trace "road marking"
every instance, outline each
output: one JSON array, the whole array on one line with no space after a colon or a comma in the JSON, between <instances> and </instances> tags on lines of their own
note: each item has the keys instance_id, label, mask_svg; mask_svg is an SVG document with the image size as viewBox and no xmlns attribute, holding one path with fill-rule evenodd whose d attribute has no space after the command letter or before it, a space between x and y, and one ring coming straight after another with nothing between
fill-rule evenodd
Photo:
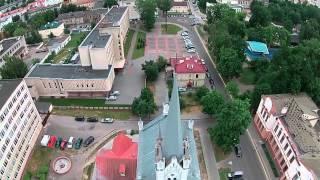
<instances>
[{"instance_id":1,"label":"road marking","mask_svg":"<svg viewBox=\"0 0 320 180\"><path fill-rule=\"evenodd\" d=\"M255 150L256 154L258 157L259 161L262 166L264 173L265 176L267 180L271 180L271 178L270 178L268 173L267 172L266 167L265 167L261 157L260 158L260 154L259 154L255 144L251 135L248 129L245 131L247 131L250 141Z\"/></svg>"}]
</instances>

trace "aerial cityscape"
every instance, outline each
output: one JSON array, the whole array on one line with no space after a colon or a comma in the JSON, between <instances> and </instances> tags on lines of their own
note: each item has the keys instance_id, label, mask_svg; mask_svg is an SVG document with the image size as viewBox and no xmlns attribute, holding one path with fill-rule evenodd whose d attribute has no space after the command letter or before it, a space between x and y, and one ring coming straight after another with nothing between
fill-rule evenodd
<instances>
[{"instance_id":1,"label":"aerial cityscape","mask_svg":"<svg viewBox=\"0 0 320 180\"><path fill-rule=\"evenodd\" d=\"M320 5L320 0L81 0L0 0L0 180L316 180L320 179Z\"/></svg>"}]
</instances>

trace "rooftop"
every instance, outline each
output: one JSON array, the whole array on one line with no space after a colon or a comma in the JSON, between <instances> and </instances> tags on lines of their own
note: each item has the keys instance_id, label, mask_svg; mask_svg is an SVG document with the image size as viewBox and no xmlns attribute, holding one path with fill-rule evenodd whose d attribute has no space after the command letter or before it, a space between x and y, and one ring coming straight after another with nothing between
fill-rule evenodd
<instances>
[{"instance_id":1,"label":"rooftop","mask_svg":"<svg viewBox=\"0 0 320 180\"><path fill-rule=\"evenodd\" d=\"M21 83L22 79L14 79L10 80L0 80L0 95L1 93L0 100L0 110L2 107L6 102L11 95L12 93L20 83Z\"/></svg>"},{"instance_id":2,"label":"rooftop","mask_svg":"<svg viewBox=\"0 0 320 180\"><path fill-rule=\"evenodd\" d=\"M53 46L58 43L58 44L63 43L66 39L70 37L70 35L61 35L63 36L56 37L49 39L48 44L47 45L49 46Z\"/></svg>"},{"instance_id":3,"label":"rooftop","mask_svg":"<svg viewBox=\"0 0 320 180\"><path fill-rule=\"evenodd\" d=\"M85 16L96 16L100 15L105 14L109 11L108 10L107 8L99 8L101 9L96 9L85 11L78 11L66 13L60 14L59 15L57 18L58 22L60 20L71 18L77 17L77 18Z\"/></svg>"},{"instance_id":4,"label":"rooftop","mask_svg":"<svg viewBox=\"0 0 320 180\"><path fill-rule=\"evenodd\" d=\"M266 44L261 42L253 41L246 41L247 45L247 47L250 51L258 53L269 54L269 52Z\"/></svg>"},{"instance_id":5,"label":"rooftop","mask_svg":"<svg viewBox=\"0 0 320 180\"><path fill-rule=\"evenodd\" d=\"M40 30L53 29L58 27L62 24L60 22L56 21L51 21L53 22L48 22L48 23L40 27Z\"/></svg>"},{"instance_id":6,"label":"rooftop","mask_svg":"<svg viewBox=\"0 0 320 180\"><path fill-rule=\"evenodd\" d=\"M172 6L188 6L188 2L186 1L173 1L172 4Z\"/></svg>"},{"instance_id":7,"label":"rooftop","mask_svg":"<svg viewBox=\"0 0 320 180\"><path fill-rule=\"evenodd\" d=\"M121 7L113 6L109 12L106 15L103 19L104 20L100 21L99 27L104 27L115 26L119 26L120 24L119 20L120 21L127 9L127 7Z\"/></svg>"},{"instance_id":8,"label":"rooftop","mask_svg":"<svg viewBox=\"0 0 320 180\"><path fill-rule=\"evenodd\" d=\"M87 46L92 45L92 48L104 48L108 42L111 36L110 34L106 34L102 35L99 33L99 30L95 29L94 28L84 40L81 44L80 46Z\"/></svg>"},{"instance_id":9,"label":"rooftop","mask_svg":"<svg viewBox=\"0 0 320 180\"><path fill-rule=\"evenodd\" d=\"M192 57L184 57L170 58L170 62L172 67L174 67L176 73L204 73L206 72L203 64L201 64L201 59L198 58L194 56Z\"/></svg>"},{"instance_id":10,"label":"rooftop","mask_svg":"<svg viewBox=\"0 0 320 180\"><path fill-rule=\"evenodd\" d=\"M94 70L93 71L91 67L82 67L81 65L77 64L36 64L30 71L26 76L26 77L30 77L51 78L72 79L104 79L108 77L111 69L111 65L110 64L108 70Z\"/></svg>"},{"instance_id":11,"label":"rooftop","mask_svg":"<svg viewBox=\"0 0 320 180\"><path fill-rule=\"evenodd\" d=\"M13 45L23 37L19 36L17 37L15 37L4 39L0 41L0 45L2 46L2 49L0 49L0 55L1 55L6 51Z\"/></svg>"}]
</instances>

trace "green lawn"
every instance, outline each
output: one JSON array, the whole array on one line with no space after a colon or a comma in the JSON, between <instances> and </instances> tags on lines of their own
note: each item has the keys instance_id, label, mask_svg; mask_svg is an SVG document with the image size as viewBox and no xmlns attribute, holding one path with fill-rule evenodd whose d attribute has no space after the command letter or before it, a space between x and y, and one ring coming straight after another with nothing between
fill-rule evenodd
<instances>
[{"instance_id":1,"label":"green lawn","mask_svg":"<svg viewBox=\"0 0 320 180\"><path fill-rule=\"evenodd\" d=\"M229 168L220 168L219 171L220 180L228 180L227 174L231 171Z\"/></svg>"},{"instance_id":2,"label":"green lawn","mask_svg":"<svg viewBox=\"0 0 320 180\"><path fill-rule=\"evenodd\" d=\"M103 99L78 99L52 98L41 98L40 101L45 102L49 102L53 104L53 105L60 106L76 106L93 107L99 107L116 106L130 106L130 104L128 105L114 104L116 105L110 104L105 104L105 100Z\"/></svg>"},{"instance_id":3,"label":"green lawn","mask_svg":"<svg viewBox=\"0 0 320 180\"><path fill-rule=\"evenodd\" d=\"M255 82L255 72L253 71L249 68L243 68L243 72L240 75L240 82L248 85L256 83Z\"/></svg>"},{"instance_id":4,"label":"green lawn","mask_svg":"<svg viewBox=\"0 0 320 180\"><path fill-rule=\"evenodd\" d=\"M77 116L81 115L86 117L90 117L95 116L100 118L111 117L118 120L128 120L132 114L130 110L86 110L80 109L82 110L74 109L57 109L55 108L52 112L52 114L58 115L71 116Z\"/></svg>"},{"instance_id":5,"label":"green lawn","mask_svg":"<svg viewBox=\"0 0 320 180\"><path fill-rule=\"evenodd\" d=\"M167 31L166 28L166 24L161 24L161 30L162 34L178 34L176 33L182 30L182 28L176 25L172 24L167 24Z\"/></svg>"},{"instance_id":6,"label":"green lawn","mask_svg":"<svg viewBox=\"0 0 320 180\"><path fill-rule=\"evenodd\" d=\"M265 153L268 161L273 172L275 176L275 177L279 177L279 173L276 167L275 163L272 158L268 148L267 148L266 144L262 144L261 146Z\"/></svg>"},{"instance_id":7,"label":"green lawn","mask_svg":"<svg viewBox=\"0 0 320 180\"><path fill-rule=\"evenodd\" d=\"M133 35L135 31L131 29L130 28L127 34L126 40L124 45L124 49L125 57L127 57L129 49L130 49L132 41Z\"/></svg>"},{"instance_id":8,"label":"green lawn","mask_svg":"<svg viewBox=\"0 0 320 180\"><path fill-rule=\"evenodd\" d=\"M83 32L80 33L71 35L71 39L65 47L56 55L54 57L52 61L53 64L57 64L63 61L71 59L73 55L72 51L77 50L77 48L85 37L86 37L87 33Z\"/></svg>"},{"instance_id":9,"label":"green lawn","mask_svg":"<svg viewBox=\"0 0 320 180\"><path fill-rule=\"evenodd\" d=\"M212 144L214 151L215 157L217 162L221 161L227 158L230 154L230 152L225 152L217 145L212 142Z\"/></svg>"},{"instance_id":10,"label":"green lawn","mask_svg":"<svg viewBox=\"0 0 320 180\"><path fill-rule=\"evenodd\" d=\"M133 52L132 59L136 59L144 56L145 44L146 38L146 34L147 33L139 31L137 35L136 44L135 48Z\"/></svg>"}]
</instances>

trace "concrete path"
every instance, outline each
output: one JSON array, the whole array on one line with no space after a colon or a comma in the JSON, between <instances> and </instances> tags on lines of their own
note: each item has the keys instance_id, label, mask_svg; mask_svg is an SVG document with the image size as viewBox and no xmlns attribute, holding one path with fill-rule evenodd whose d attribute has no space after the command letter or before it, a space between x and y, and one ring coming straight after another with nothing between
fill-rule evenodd
<instances>
[{"instance_id":1,"label":"concrete path","mask_svg":"<svg viewBox=\"0 0 320 180\"><path fill-rule=\"evenodd\" d=\"M168 95L168 89L166 83L165 74L166 73L162 72L158 74L160 75L159 76L157 80L154 84L155 84L155 102L157 106L162 106L163 103L168 102L169 102Z\"/></svg>"}]
</instances>

